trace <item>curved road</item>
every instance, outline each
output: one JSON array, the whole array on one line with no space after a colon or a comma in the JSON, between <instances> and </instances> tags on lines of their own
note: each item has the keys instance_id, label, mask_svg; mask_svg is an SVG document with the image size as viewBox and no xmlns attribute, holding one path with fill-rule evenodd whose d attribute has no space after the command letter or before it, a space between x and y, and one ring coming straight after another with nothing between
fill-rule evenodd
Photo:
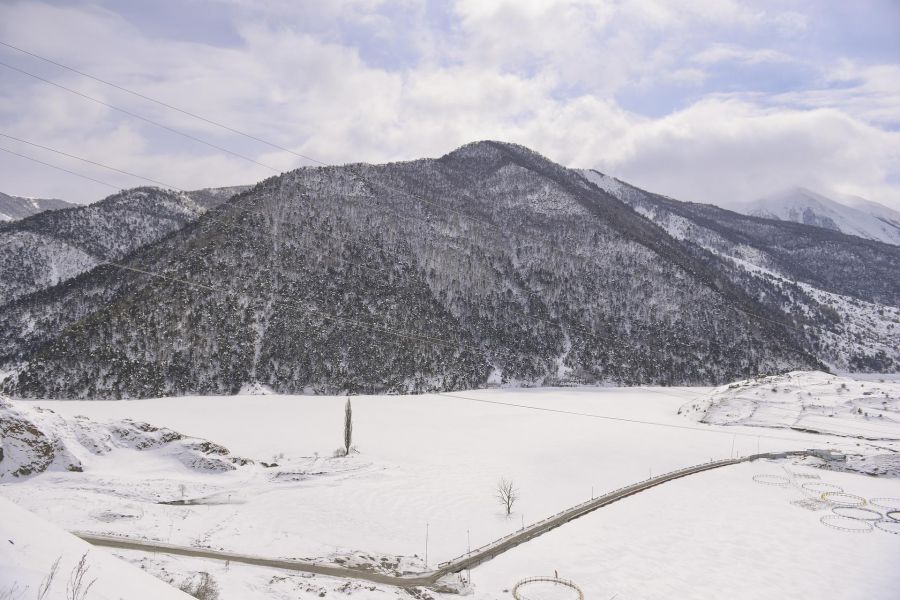
<instances>
[{"instance_id":1,"label":"curved road","mask_svg":"<svg viewBox=\"0 0 900 600\"><path fill-rule=\"evenodd\" d=\"M363 580L400 587L440 587L438 581L446 575L474 567L514 547L599 508L669 481L716 468L764 458L781 458L808 454L804 451L794 452L757 454L742 458L717 461L697 465L655 477L624 487L568 509L459 557L441 564L434 570L412 575L390 575L369 570L290 559L268 558L204 548L178 546L154 541L79 532L72 533L93 545L125 549L213 559L338 577Z\"/></svg>"}]
</instances>

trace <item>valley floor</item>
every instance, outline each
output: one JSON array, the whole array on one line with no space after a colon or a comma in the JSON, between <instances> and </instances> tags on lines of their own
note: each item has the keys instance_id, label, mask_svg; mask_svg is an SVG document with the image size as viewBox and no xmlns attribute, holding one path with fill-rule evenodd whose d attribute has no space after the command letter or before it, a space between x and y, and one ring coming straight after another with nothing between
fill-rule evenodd
<instances>
[{"instance_id":1,"label":"valley floor","mask_svg":"<svg viewBox=\"0 0 900 600\"><path fill-rule=\"evenodd\" d=\"M294 396L195 397L113 402L31 402L70 418L80 414L99 421L131 418L225 445L234 454L279 466L254 465L227 473L201 473L150 452L122 449L103 456L86 456L84 473L51 471L26 480L0 483L0 494L64 529L133 536L184 545L200 545L254 555L314 559L341 564L375 563L386 572L425 570L425 550L430 567L587 499L664 472L729 456L811 448L872 455L900 451L900 442L817 434L771 427L701 423L678 414L679 407L710 398L712 388L572 388L524 390L487 390L434 395L353 397L355 454L348 458L331 457L342 441L344 397ZM470 593L477 599L511 598L508 590L522 577L558 573L579 583L588 598L730 598L789 597L892 598L900 582L895 563L900 550L900 536L876 529L863 534L834 530L819 522L831 509L812 511L790 503L811 496L801 485L823 481L865 498L900 497L900 479L831 471L786 460L742 463L670 482L601 509L528 542L472 570ZM406 590L208 560L115 551L155 575L178 582L193 573L207 570L220 584L222 599L343 597L407 597ZM508 518L494 496L499 477L513 480L521 495ZM757 484L752 476L763 473L791 477L793 484L782 487ZM174 499L187 505L160 504Z\"/></svg>"}]
</instances>

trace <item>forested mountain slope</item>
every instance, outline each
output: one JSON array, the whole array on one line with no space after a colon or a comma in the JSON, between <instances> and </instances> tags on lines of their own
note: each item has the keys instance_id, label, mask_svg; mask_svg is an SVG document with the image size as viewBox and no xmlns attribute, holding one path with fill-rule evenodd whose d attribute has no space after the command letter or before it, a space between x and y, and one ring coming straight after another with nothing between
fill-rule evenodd
<instances>
[{"instance_id":1,"label":"forested mountain slope","mask_svg":"<svg viewBox=\"0 0 900 600\"><path fill-rule=\"evenodd\" d=\"M892 371L900 367L900 247L869 240L814 226L743 215L711 205L682 202L646 191L595 171L582 171L586 179L615 196L662 227L700 259L719 264L716 268L758 301L777 311L788 314L798 326L805 325L806 346L822 360L840 369L871 371Z\"/></svg>"},{"instance_id":2,"label":"forested mountain slope","mask_svg":"<svg viewBox=\"0 0 900 600\"><path fill-rule=\"evenodd\" d=\"M92 268L101 262L121 258L140 247L180 228L198 217L209 208L219 204L242 188L229 188L182 193L150 188L138 188L118 193L94 204L38 213L22 220L0 225L0 306L26 295L57 284Z\"/></svg>"},{"instance_id":3,"label":"forested mountain slope","mask_svg":"<svg viewBox=\"0 0 900 600\"><path fill-rule=\"evenodd\" d=\"M48 210L56 210L71 207L76 205L58 199L26 198L8 195L0 192L0 222L18 220Z\"/></svg>"},{"instance_id":4,"label":"forested mountain slope","mask_svg":"<svg viewBox=\"0 0 900 600\"><path fill-rule=\"evenodd\" d=\"M781 324L786 316L754 300L707 257L699 258L677 239L580 175L517 145L480 141L439 158L401 163L301 169L260 183L160 241L122 259L118 266L104 266L7 306L0 325L0 355L19 372L5 381L4 390L19 396L112 397L194 393L231 393L252 382L281 391L415 391L471 387L493 382L713 383L752 373L821 366L794 330Z\"/></svg>"}]
</instances>

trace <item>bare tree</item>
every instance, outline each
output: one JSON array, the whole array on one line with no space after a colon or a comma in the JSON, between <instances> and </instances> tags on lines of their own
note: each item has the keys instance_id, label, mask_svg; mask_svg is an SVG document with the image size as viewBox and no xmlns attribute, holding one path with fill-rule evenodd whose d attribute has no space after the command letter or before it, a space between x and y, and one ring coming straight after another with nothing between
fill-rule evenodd
<instances>
[{"instance_id":1,"label":"bare tree","mask_svg":"<svg viewBox=\"0 0 900 600\"><path fill-rule=\"evenodd\" d=\"M501 477L497 484L496 491L498 500L504 507L506 511L508 517L511 513L512 508L519 496L518 491L514 486L514 482L503 477Z\"/></svg>"},{"instance_id":2,"label":"bare tree","mask_svg":"<svg viewBox=\"0 0 900 600\"><path fill-rule=\"evenodd\" d=\"M352 440L352 432L353 428L352 415L352 408L350 398L348 397L346 402L345 409L344 434L344 440L345 456L349 456Z\"/></svg>"},{"instance_id":3,"label":"bare tree","mask_svg":"<svg viewBox=\"0 0 900 600\"><path fill-rule=\"evenodd\" d=\"M87 557L88 553L85 553L73 569L68 582L66 600L84 600L87 596L89 591L96 581L96 578L87 583L85 579L89 570L87 563Z\"/></svg>"},{"instance_id":4,"label":"bare tree","mask_svg":"<svg viewBox=\"0 0 900 600\"><path fill-rule=\"evenodd\" d=\"M58 557L51 566L47 575L38 587L37 596L37 600L44 600L47 595L55 577L58 571L60 561L62 557Z\"/></svg>"}]
</instances>

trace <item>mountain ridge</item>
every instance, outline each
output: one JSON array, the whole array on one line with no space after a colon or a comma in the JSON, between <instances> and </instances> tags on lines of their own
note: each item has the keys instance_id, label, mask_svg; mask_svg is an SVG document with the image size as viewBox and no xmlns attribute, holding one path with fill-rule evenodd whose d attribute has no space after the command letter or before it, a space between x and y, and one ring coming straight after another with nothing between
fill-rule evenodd
<instances>
[{"instance_id":1,"label":"mountain ridge","mask_svg":"<svg viewBox=\"0 0 900 600\"><path fill-rule=\"evenodd\" d=\"M184 193L147 187L140 187L113 194L93 204L71 206L48 212L37 213L16 221L0 224L0 306L50 286L55 285L93 268L104 261L117 259L162 236L183 226L245 187L200 190Z\"/></svg>"},{"instance_id":2,"label":"mountain ridge","mask_svg":"<svg viewBox=\"0 0 900 600\"><path fill-rule=\"evenodd\" d=\"M56 210L78 206L77 205L58 199L52 198L48 199L40 198L28 198L11 195L0 192L0 224L19 220L47 210Z\"/></svg>"},{"instance_id":3,"label":"mountain ridge","mask_svg":"<svg viewBox=\"0 0 900 600\"><path fill-rule=\"evenodd\" d=\"M896 342L896 324L900 322L900 288L897 283L900 270L900 250L895 246L809 225L745 215L712 205L684 202L646 191L593 170L582 170L583 175L599 187L605 189L685 243L699 256L709 255L729 279L771 308L817 328L815 335L807 334L809 347L826 363L837 369L888 371L900 367L900 354Z\"/></svg>"},{"instance_id":4,"label":"mountain ridge","mask_svg":"<svg viewBox=\"0 0 900 600\"><path fill-rule=\"evenodd\" d=\"M376 165L304 168L262 181L170 235L124 258L124 268L105 266L10 306L0 325L0 353L5 365L18 364L17 373L3 383L5 391L25 397L140 397L189 393L234 393L247 384L265 385L279 392L324 391L433 391L491 384L720 382L747 371L821 367L792 331L776 322L782 318L698 259L656 225L572 171L517 145L480 141L438 158Z\"/></svg>"}]
</instances>

